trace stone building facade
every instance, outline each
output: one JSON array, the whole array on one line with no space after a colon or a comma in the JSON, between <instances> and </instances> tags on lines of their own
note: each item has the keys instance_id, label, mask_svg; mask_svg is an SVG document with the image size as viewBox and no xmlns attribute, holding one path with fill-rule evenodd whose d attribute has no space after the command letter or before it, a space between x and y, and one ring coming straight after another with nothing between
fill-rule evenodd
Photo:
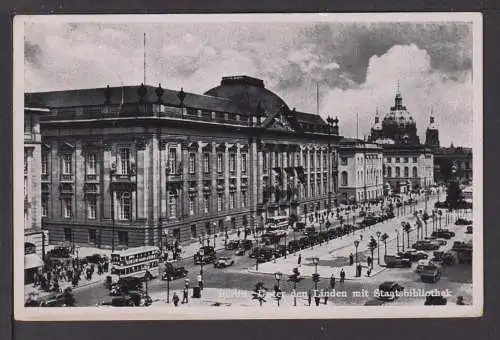
<instances>
[{"instance_id":1,"label":"stone building facade","mask_svg":"<svg viewBox=\"0 0 500 340\"><path fill-rule=\"evenodd\" d=\"M345 138L340 141L338 170L339 176L339 201L342 203L361 202L380 199L383 195L383 150L381 146L361 140Z\"/></svg>"},{"instance_id":2,"label":"stone building facade","mask_svg":"<svg viewBox=\"0 0 500 340\"><path fill-rule=\"evenodd\" d=\"M129 247L145 245L162 245L173 240L190 241L231 230L247 228L251 230L264 226L268 216L285 216L331 207L336 197L337 153L339 140L337 119L327 123L318 115L300 112L290 108L277 96L268 91L261 80L242 76L224 78L220 85L226 90L225 97L202 95L148 86L133 86L26 94L26 101L50 108L51 113L42 120L43 147L42 156L42 200L51 242L69 242L100 247ZM253 96L244 96L244 91L249 91Z\"/></svg>"}]
</instances>

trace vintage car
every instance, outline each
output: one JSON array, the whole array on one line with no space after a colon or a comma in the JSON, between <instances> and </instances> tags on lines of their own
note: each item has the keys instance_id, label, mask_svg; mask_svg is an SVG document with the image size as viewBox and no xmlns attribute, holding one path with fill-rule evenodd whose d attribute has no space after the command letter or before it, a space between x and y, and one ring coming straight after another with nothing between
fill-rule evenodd
<instances>
[{"instance_id":1,"label":"vintage car","mask_svg":"<svg viewBox=\"0 0 500 340\"><path fill-rule=\"evenodd\" d=\"M408 250L403 253L398 253L398 256L400 256L403 258L408 259L413 262L415 262L423 259L427 259L429 256L428 254L424 252L411 249L409 250Z\"/></svg>"},{"instance_id":2,"label":"vintage car","mask_svg":"<svg viewBox=\"0 0 500 340\"><path fill-rule=\"evenodd\" d=\"M130 297L133 302L135 306L141 307L145 306L149 306L152 304L152 300L150 296L148 295L143 291L139 290L134 290L136 291L129 291L128 295L126 296Z\"/></svg>"},{"instance_id":3,"label":"vintage car","mask_svg":"<svg viewBox=\"0 0 500 340\"><path fill-rule=\"evenodd\" d=\"M123 277L119 279L117 283L111 285L109 290L109 294L112 296L118 296L123 294L127 294L129 291L142 289L143 285L142 281L140 278L134 277Z\"/></svg>"},{"instance_id":4,"label":"vintage car","mask_svg":"<svg viewBox=\"0 0 500 340\"><path fill-rule=\"evenodd\" d=\"M186 268L182 266L177 267L172 264L167 262L166 264L165 262L165 270L161 277L162 280L169 280L167 279L174 280L186 277L188 273L188 270L184 269Z\"/></svg>"},{"instance_id":5,"label":"vintage car","mask_svg":"<svg viewBox=\"0 0 500 340\"><path fill-rule=\"evenodd\" d=\"M434 262L443 265L454 265L456 262L455 256L450 252L443 252L435 251L433 254L434 256L432 260Z\"/></svg>"},{"instance_id":6,"label":"vintage car","mask_svg":"<svg viewBox=\"0 0 500 340\"><path fill-rule=\"evenodd\" d=\"M440 295L430 295L430 294L426 296L426 301L425 299L424 305L446 305L447 303L447 299Z\"/></svg>"},{"instance_id":7,"label":"vintage car","mask_svg":"<svg viewBox=\"0 0 500 340\"><path fill-rule=\"evenodd\" d=\"M299 241L295 240L291 240L293 241L288 242L287 246L288 250L290 253L295 252L301 249L300 246Z\"/></svg>"},{"instance_id":8,"label":"vintage car","mask_svg":"<svg viewBox=\"0 0 500 340\"><path fill-rule=\"evenodd\" d=\"M285 256L286 253L287 255L287 247L284 245L277 245L274 250L274 254L277 258L280 257Z\"/></svg>"},{"instance_id":9,"label":"vintage car","mask_svg":"<svg viewBox=\"0 0 500 340\"><path fill-rule=\"evenodd\" d=\"M420 240L418 241L412 245L412 248L416 250L438 250L440 246L437 242L428 240Z\"/></svg>"},{"instance_id":10,"label":"vintage car","mask_svg":"<svg viewBox=\"0 0 500 340\"><path fill-rule=\"evenodd\" d=\"M384 301L393 301L398 298L398 293L403 291L404 287L393 281L386 281L379 286L378 291L377 298Z\"/></svg>"},{"instance_id":11,"label":"vintage car","mask_svg":"<svg viewBox=\"0 0 500 340\"><path fill-rule=\"evenodd\" d=\"M264 247L262 248L261 248L257 257L257 261L260 263L267 262L273 259L274 252L274 248Z\"/></svg>"},{"instance_id":12,"label":"vintage car","mask_svg":"<svg viewBox=\"0 0 500 340\"><path fill-rule=\"evenodd\" d=\"M214 248L210 246L204 246L194 255L193 260L194 258L194 263L195 265L204 264L208 264L213 263L216 257L216 253Z\"/></svg>"},{"instance_id":13,"label":"vintage car","mask_svg":"<svg viewBox=\"0 0 500 340\"><path fill-rule=\"evenodd\" d=\"M243 239L245 240L241 240L239 244L239 248L241 248L245 250L248 250L252 249L253 244L251 240L247 240Z\"/></svg>"},{"instance_id":14,"label":"vintage car","mask_svg":"<svg viewBox=\"0 0 500 340\"><path fill-rule=\"evenodd\" d=\"M389 255L385 255L384 258L385 263L387 268L410 268L411 266L411 262L409 259L400 257L400 256Z\"/></svg>"},{"instance_id":15,"label":"vintage car","mask_svg":"<svg viewBox=\"0 0 500 340\"><path fill-rule=\"evenodd\" d=\"M296 222L294 228L295 231L301 231L305 229L306 227L306 223L304 222Z\"/></svg>"},{"instance_id":16,"label":"vintage car","mask_svg":"<svg viewBox=\"0 0 500 340\"><path fill-rule=\"evenodd\" d=\"M66 301L65 297L63 293L59 293L57 294L53 294L43 298L40 302L39 305L41 307L62 307L66 306Z\"/></svg>"},{"instance_id":17,"label":"vintage car","mask_svg":"<svg viewBox=\"0 0 500 340\"><path fill-rule=\"evenodd\" d=\"M455 235L454 233L447 230L440 230L432 232L431 237L439 238L450 239Z\"/></svg>"},{"instance_id":18,"label":"vintage car","mask_svg":"<svg viewBox=\"0 0 500 340\"><path fill-rule=\"evenodd\" d=\"M469 226L467 226L466 229L466 233L468 234L472 234L473 230L473 226L471 225Z\"/></svg>"},{"instance_id":19,"label":"vintage car","mask_svg":"<svg viewBox=\"0 0 500 340\"><path fill-rule=\"evenodd\" d=\"M428 265L423 267L421 271L420 272L420 278L422 282L428 282L433 283L437 282L441 278L441 274L440 267L436 264L434 262L430 261Z\"/></svg>"},{"instance_id":20,"label":"vintage car","mask_svg":"<svg viewBox=\"0 0 500 340\"><path fill-rule=\"evenodd\" d=\"M240 241L238 240L232 240L228 242L227 242L225 246L225 249L228 250L234 250L238 248L240 244Z\"/></svg>"},{"instance_id":21,"label":"vintage car","mask_svg":"<svg viewBox=\"0 0 500 340\"><path fill-rule=\"evenodd\" d=\"M309 227L305 229L303 233L305 236L309 236L316 235L317 233L316 228L312 227Z\"/></svg>"},{"instance_id":22,"label":"vintage car","mask_svg":"<svg viewBox=\"0 0 500 340\"><path fill-rule=\"evenodd\" d=\"M214 267L217 268L225 268L234 265L234 260L230 257L218 257L214 262Z\"/></svg>"},{"instance_id":23,"label":"vintage car","mask_svg":"<svg viewBox=\"0 0 500 340\"><path fill-rule=\"evenodd\" d=\"M110 301L104 302L99 305L103 306L122 307L134 307L136 306L134 302L130 296L119 296L121 297L116 297L114 298Z\"/></svg>"}]
</instances>

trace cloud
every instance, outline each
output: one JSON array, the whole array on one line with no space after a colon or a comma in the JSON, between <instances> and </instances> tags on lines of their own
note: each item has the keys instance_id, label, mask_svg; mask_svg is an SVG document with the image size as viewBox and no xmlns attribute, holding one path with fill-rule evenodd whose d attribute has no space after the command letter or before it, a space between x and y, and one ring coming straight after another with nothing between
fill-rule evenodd
<instances>
[{"instance_id":1,"label":"cloud","mask_svg":"<svg viewBox=\"0 0 500 340\"><path fill-rule=\"evenodd\" d=\"M374 121L375 111L378 109L382 117L387 113L392 105L398 81L406 107L417 122L417 127L421 142L425 142L425 132L432 109L440 129L440 137L442 145L448 145L452 142L456 145L472 145L472 139L470 131L470 125L472 117L472 79L470 71L464 71L458 79L453 79L443 72L432 68L430 56L428 52L413 45L395 45L381 56L373 56L369 59L365 82L347 90L333 89L325 95L322 105L325 111L339 116L342 135L357 136L356 115L358 115L358 129L360 138L367 136Z\"/></svg>"},{"instance_id":2,"label":"cloud","mask_svg":"<svg viewBox=\"0 0 500 340\"><path fill-rule=\"evenodd\" d=\"M452 138L455 144L470 144L471 103L472 93L470 82L472 41L470 25L452 23L430 24L408 23L361 24L345 23L229 23L112 24L27 24L25 32L25 82L27 91L41 91L137 84L143 81L143 32L147 32L147 83L174 89L182 87L187 91L202 93L217 85L223 76L244 74L264 79L267 88L281 96L289 105L303 111L317 112L316 90L319 86L320 112L339 115L342 132L347 135L355 135L355 113L359 113L361 134L368 133L377 105L380 111L387 111L392 102L398 78L409 110L413 112L422 138L432 105L441 126L441 139L447 144Z\"/></svg>"}]
</instances>

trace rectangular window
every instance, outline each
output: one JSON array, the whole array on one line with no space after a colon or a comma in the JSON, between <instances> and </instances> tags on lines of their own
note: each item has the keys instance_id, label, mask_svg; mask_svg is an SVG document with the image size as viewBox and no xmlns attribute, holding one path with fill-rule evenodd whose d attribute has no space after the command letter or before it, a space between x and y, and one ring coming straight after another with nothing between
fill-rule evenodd
<instances>
[{"instance_id":1,"label":"rectangular window","mask_svg":"<svg viewBox=\"0 0 500 340\"><path fill-rule=\"evenodd\" d=\"M72 199L70 198L65 198L67 199L63 199L63 214L64 218L71 218L72 216Z\"/></svg>"},{"instance_id":2,"label":"rectangular window","mask_svg":"<svg viewBox=\"0 0 500 340\"><path fill-rule=\"evenodd\" d=\"M96 154L94 153L89 153L85 155L87 156L86 157L85 161L86 165L86 174L89 175L96 175Z\"/></svg>"},{"instance_id":3,"label":"rectangular window","mask_svg":"<svg viewBox=\"0 0 500 340\"><path fill-rule=\"evenodd\" d=\"M42 152L41 157L41 174L43 175L47 175L48 173L48 153L46 152Z\"/></svg>"},{"instance_id":4,"label":"rectangular window","mask_svg":"<svg viewBox=\"0 0 500 340\"><path fill-rule=\"evenodd\" d=\"M127 231L118 231L118 244L121 245L128 246L129 242L128 233Z\"/></svg>"},{"instance_id":5,"label":"rectangular window","mask_svg":"<svg viewBox=\"0 0 500 340\"><path fill-rule=\"evenodd\" d=\"M341 157L341 165L345 165L344 166L348 164L348 158L346 157Z\"/></svg>"},{"instance_id":6,"label":"rectangular window","mask_svg":"<svg viewBox=\"0 0 500 340\"><path fill-rule=\"evenodd\" d=\"M246 153L242 153L241 156L241 172L242 174L246 174L247 172L247 155Z\"/></svg>"},{"instance_id":7,"label":"rectangular window","mask_svg":"<svg viewBox=\"0 0 500 340\"><path fill-rule=\"evenodd\" d=\"M278 168L279 166L279 152L275 152L274 155L274 168Z\"/></svg>"},{"instance_id":8,"label":"rectangular window","mask_svg":"<svg viewBox=\"0 0 500 340\"><path fill-rule=\"evenodd\" d=\"M87 200L87 215L88 219L96 219L97 202L96 198L92 197Z\"/></svg>"},{"instance_id":9,"label":"rectangular window","mask_svg":"<svg viewBox=\"0 0 500 340\"><path fill-rule=\"evenodd\" d=\"M119 220L126 221L131 219L131 204L130 193L126 192L122 193L119 199Z\"/></svg>"},{"instance_id":10,"label":"rectangular window","mask_svg":"<svg viewBox=\"0 0 500 340\"><path fill-rule=\"evenodd\" d=\"M327 155L325 154L323 154L323 169L325 169L326 171L327 167Z\"/></svg>"},{"instance_id":11,"label":"rectangular window","mask_svg":"<svg viewBox=\"0 0 500 340\"><path fill-rule=\"evenodd\" d=\"M209 195L204 195L204 212L207 213L209 212Z\"/></svg>"},{"instance_id":12,"label":"rectangular window","mask_svg":"<svg viewBox=\"0 0 500 340\"><path fill-rule=\"evenodd\" d=\"M235 207L235 194L234 192L230 192L229 195L229 209L234 209Z\"/></svg>"},{"instance_id":13,"label":"rectangular window","mask_svg":"<svg viewBox=\"0 0 500 340\"><path fill-rule=\"evenodd\" d=\"M203 169L204 173L209 173L210 171L210 154L206 153L203 156Z\"/></svg>"},{"instance_id":14,"label":"rectangular window","mask_svg":"<svg viewBox=\"0 0 500 340\"><path fill-rule=\"evenodd\" d=\"M404 157L404 163L408 163L409 162L409 158L408 157Z\"/></svg>"},{"instance_id":15,"label":"rectangular window","mask_svg":"<svg viewBox=\"0 0 500 340\"><path fill-rule=\"evenodd\" d=\"M219 212L223 210L223 196L220 192L217 196L217 211Z\"/></svg>"},{"instance_id":16,"label":"rectangular window","mask_svg":"<svg viewBox=\"0 0 500 340\"><path fill-rule=\"evenodd\" d=\"M241 205L244 209L247 205L247 192L245 191L241 191Z\"/></svg>"},{"instance_id":17,"label":"rectangular window","mask_svg":"<svg viewBox=\"0 0 500 340\"><path fill-rule=\"evenodd\" d=\"M318 171L321 169L320 165L321 157L320 153L317 153L316 162L316 167Z\"/></svg>"},{"instance_id":18,"label":"rectangular window","mask_svg":"<svg viewBox=\"0 0 500 340\"><path fill-rule=\"evenodd\" d=\"M417 157L413 157L413 162L416 163L417 163Z\"/></svg>"},{"instance_id":19,"label":"rectangular window","mask_svg":"<svg viewBox=\"0 0 500 340\"><path fill-rule=\"evenodd\" d=\"M47 217L48 215L48 201L47 197L43 197L41 203L41 211L42 217Z\"/></svg>"},{"instance_id":20,"label":"rectangular window","mask_svg":"<svg viewBox=\"0 0 500 340\"><path fill-rule=\"evenodd\" d=\"M398 157L396 157L396 163L400 163L400 158Z\"/></svg>"},{"instance_id":21,"label":"rectangular window","mask_svg":"<svg viewBox=\"0 0 500 340\"><path fill-rule=\"evenodd\" d=\"M27 133L31 133L32 131L32 117L25 117L24 122L24 132Z\"/></svg>"},{"instance_id":22,"label":"rectangular window","mask_svg":"<svg viewBox=\"0 0 500 340\"><path fill-rule=\"evenodd\" d=\"M121 148L119 151L120 162L119 163L119 174L124 175L128 175L130 171L130 149L128 148Z\"/></svg>"},{"instance_id":23,"label":"rectangular window","mask_svg":"<svg viewBox=\"0 0 500 340\"><path fill-rule=\"evenodd\" d=\"M189 169L188 169L190 174L195 174L196 166L196 155L194 153L190 153L189 156Z\"/></svg>"},{"instance_id":24,"label":"rectangular window","mask_svg":"<svg viewBox=\"0 0 500 340\"><path fill-rule=\"evenodd\" d=\"M197 236L197 232L196 225L191 225L190 230L191 228L191 238L196 238Z\"/></svg>"},{"instance_id":25,"label":"rectangular window","mask_svg":"<svg viewBox=\"0 0 500 340\"><path fill-rule=\"evenodd\" d=\"M194 204L195 198L193 195L190 195L188 199L188 207L189 215L193 215L194 214L194 210L195 202Z\"/></svg>"},{"instance_id":26,"label":"rectangular window","mask_svg":"<svg viewBox=\"0 0 500 340\"><path fill-rule=\"evenodd\" d=\"M314 168L314 154L312 153L311 152L310 157L309 166L312 171Z\"/></svg>"},{"instance_id":27,"label":"rectangular window","mask_svg":"<svg viewBox=\"0 0 500 340\"><path fill-rule=\"evenodd\" d=\"M95 245L97 238L97 234L95 229L88 229L88 235L89 243L94 243Z\"/></svg>"},{"instance_id":28,"label":"rectangular window","mask_svg":"<svg viewBox=\"0 0 500 340\"><path fill-rule=\"evenodd\" d=\"M217 171L219 174L223 172L223 154L219 153L218 155L217 153Z\"/></svg>"},{"instance_id":29,"label":"rectangular window","mask_svg":"<svg viewBox=\"0 0 500 340\"><path fill-rule=\"evenodd\" d=\"M267 172L268 168L268 156L266 152L264 152L262 153L263 157L263 172Z\"/></svg>"},{"instance_id":30,"label":"rectangular window","mask_svg":"<svg viewBox=\"0 0 500 340\"><path fill-rule=\"evenodd\" d=\"M387 157L386 160L387 163L391 163L391 157Z\"/></svg>"},{"instance_id":31,"label":"rectangular window","mask_svg":"<svg viewBox=\"0 0 500 340\"><path fill-rule=\"evenodd\" d=\"M73 237L71 228L64 228L64 240L68 242L72 242Z\"/></svg>"},{"instance_id":32,"label":"rectangular window","mask_svg":"<svg viewBox=\"0 0 500 340\"><path fill-rule=\"evenodd\" d=\"M168 203L169 207L168 209L170 218L174 218L176 217L177 203L177 198L175 194L171 193L169 193Z\"/></svg>"},{"instance_id":33,"label":"rectangular window","mask_svg":"<svg viewBox=\"0 0 500 340\"><path fill-rule=\"evenodd\" d=\"M230 172L235 172L236 170L236 155L233 153L232 152L229 156L229 168Z\"/></svg>"},{"instance_id":34,"label":"rectangular window","mask_svg":"<svg viewBox=\"0 0 500 340\"><path fill-rule=\"evenodd\" d=\"M171 173L177 173L177 150L174 148L170 148L172 149L169 149L168 167L169 167Z\"/></svg>"},{"instance_id":35,"label":"rectangular window","mask_svg":"<svg viewBox=\"0 0 500 340\"><path fill-rule=\"evenodd\" d=\"M67 154L63 154L63 174L66 175L71 175L72 173L72 154L66 153Z\"/></svg>"},{"instance_id":36,"label":"rectangular window","mask_svg":"<svg viewBox=\"0 0 500 340\"><path fill-rule=\"evenodd\" d=\"M305 168L307 168L307 156L304 152L303 157L303 162L302 166Z\"/></svg>"}]
</instances>

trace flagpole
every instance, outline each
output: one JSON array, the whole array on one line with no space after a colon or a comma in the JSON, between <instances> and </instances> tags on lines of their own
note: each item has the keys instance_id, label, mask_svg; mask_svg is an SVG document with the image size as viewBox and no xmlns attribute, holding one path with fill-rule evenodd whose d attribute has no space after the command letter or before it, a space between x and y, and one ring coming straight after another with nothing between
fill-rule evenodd
<instances>
[{"instance_id":1,"label":"flagpole","mask_svg":"<svg viewBox=\"0 0 500 340\"><path fill-rule=\"evenodd\" d=\"M316 98L317 104L316 102L317 106L317 113L319 116L319 85L317 82L316 87Z\"/></svg>"},{"instance_id":2,"label":"flagpole","mask_svg":"<svg viewBox=\"0 0 500 340\"><path fill-rule=\"evenodd\" d=\"M144 31L143 40L143 84L146 85L146 34Z\"/></svg>"}]
</instances>

